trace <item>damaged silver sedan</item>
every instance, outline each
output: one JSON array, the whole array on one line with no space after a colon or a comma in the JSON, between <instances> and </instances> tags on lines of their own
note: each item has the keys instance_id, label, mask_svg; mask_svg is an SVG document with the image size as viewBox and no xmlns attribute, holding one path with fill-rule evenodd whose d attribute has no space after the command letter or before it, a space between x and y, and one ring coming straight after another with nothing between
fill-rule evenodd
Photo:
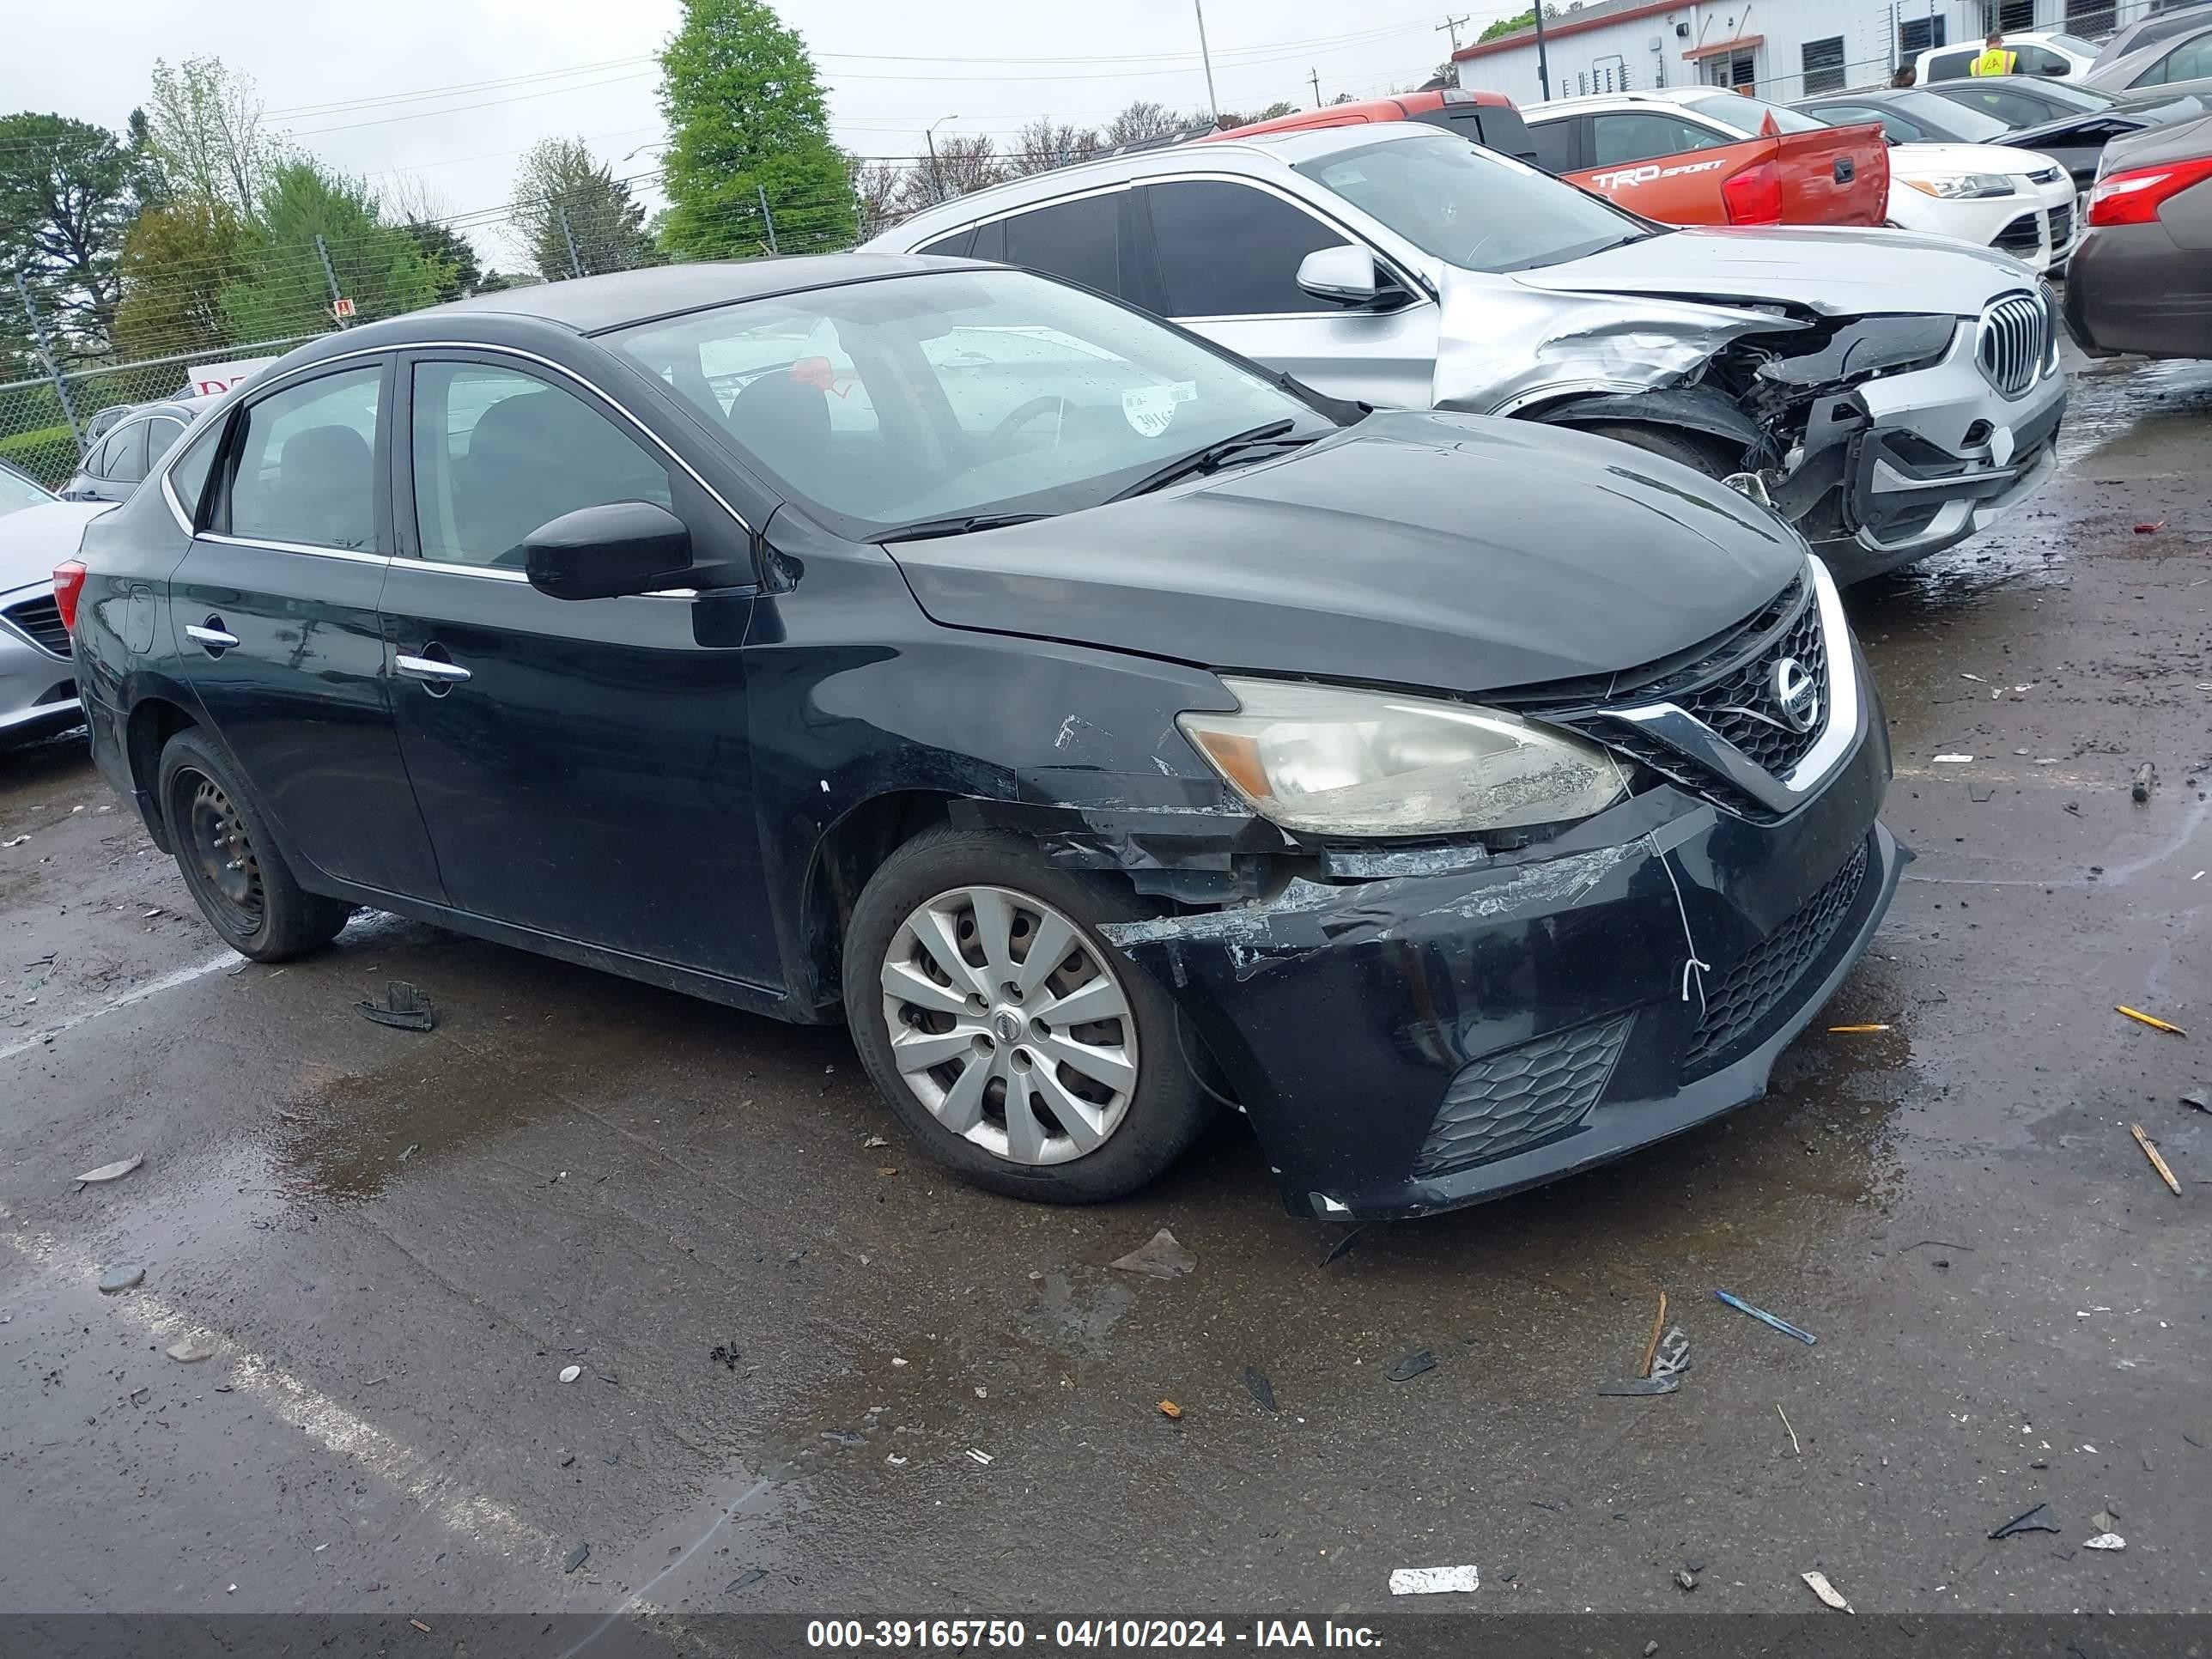
<instances>
[{"instance_id":1,"label":"damaged silver sedan","mask_svg":"<svg viewBox=\"0 0 2212 1659\"><path fill-rule=\"evenodd\" d=\"M1431 407L1573 425L1668 456L1772 501L1846 582L1885 572L1962 540L2030 495L2051 476L2066 399L2052 292L2011 258L1938 238L1869 229L1676 229L1650 222L1534 168L1426 126L1363 125L1127 155L1025 179L924 211L875 240L874 248L996 259L1059 275L1141 305L1330 395L1383 406Z\"/></svg>"}]
</instances>

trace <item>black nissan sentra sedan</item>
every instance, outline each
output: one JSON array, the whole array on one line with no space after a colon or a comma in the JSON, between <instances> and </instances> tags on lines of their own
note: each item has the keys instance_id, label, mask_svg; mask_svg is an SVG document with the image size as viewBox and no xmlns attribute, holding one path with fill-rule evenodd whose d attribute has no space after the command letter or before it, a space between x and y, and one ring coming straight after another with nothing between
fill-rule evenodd
<instances>
[{"instance_id":1,"label":"black nissan sentra sedan","mask_svg":"<svg viewBox=\"0 0 2212 1659\"><path fill-rule=\"evenodd\" d=\"M276 961L324 945L357 906L400 914L797 1021L847 1020L869 1073L912 1133L962 1176L1007 1194L1070 1202L1125 1194L1172 1162L1224 1102L1245 1110L1295 1212L1403 1217L1487 1198L1612 1158L1749 1101L1875 931L1905 856L1875 819L1890 769L1880 706L1826 572L1771 512L1664 459L1540 424L1334 404L1169 325L1054 279L957 260L847 256L642 270L491 295L327 337L283 358L214 411L58 574L98 765L178 862L210 924L246 957Z\"/></svg>"}]
</instances>

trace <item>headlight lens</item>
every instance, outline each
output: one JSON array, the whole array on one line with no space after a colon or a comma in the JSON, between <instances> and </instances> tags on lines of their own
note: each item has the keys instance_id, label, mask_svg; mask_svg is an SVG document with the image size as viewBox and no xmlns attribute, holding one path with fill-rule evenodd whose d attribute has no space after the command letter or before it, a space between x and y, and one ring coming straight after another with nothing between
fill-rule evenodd
<instances>
[{"instance_id":1,"label":"headlight lens","mask_svg":"<svg viewBox=\"0 0 2212 1659\"><path fill-rule=\"evenodd\" d=\"M1947 199L1976 199L2006 197L2016 194L2012 180L2002 175L1972 173L1904 180L1913 188L1931 196Z\"/></svg>"},{"instance_id":2,"label":"headlight lens","mask_svg":"<svg viewBox=\"0 0 2212 1659\"><path fill-rule=\"evenodd\" d=\"M1626 792L1620 766L1602 747L1503 711L1410 696L1308 684L1231 678L1224 682L1243 706L1234 714L1189 713L1177 717L1184 735L1257 812L1286 830L1349 836L1415 836L1507 829L1581 819L1604 809Z\"/></svg>"}]
</instances>

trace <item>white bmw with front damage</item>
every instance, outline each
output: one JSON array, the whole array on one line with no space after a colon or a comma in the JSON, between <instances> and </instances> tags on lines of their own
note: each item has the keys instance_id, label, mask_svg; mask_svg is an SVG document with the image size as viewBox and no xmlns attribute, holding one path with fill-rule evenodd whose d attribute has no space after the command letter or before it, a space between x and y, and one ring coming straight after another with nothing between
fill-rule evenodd
<instances>
[{"instance_id":1,"label":"white bmw with front damage","mask_svg":"<svg viewBox=\"0 0 2212 1659\"><path fill-rule=\"evenodd\" d=\"M1072 277L1154 310L1326 393L1382 405L1430 406L1572 425L1637 444L1769 497L1846 581L1869 577L1958 543L2031 494L2051 476L2066 399L2054 295L2027 268L2007 256L1943 239L1875 228L1678 229L1651 223L1538 170L1425 125L1370 124L1156 150L1033 176L927 210L876 239L874 248L999 259Z\"/></svg>"}]
</instances>

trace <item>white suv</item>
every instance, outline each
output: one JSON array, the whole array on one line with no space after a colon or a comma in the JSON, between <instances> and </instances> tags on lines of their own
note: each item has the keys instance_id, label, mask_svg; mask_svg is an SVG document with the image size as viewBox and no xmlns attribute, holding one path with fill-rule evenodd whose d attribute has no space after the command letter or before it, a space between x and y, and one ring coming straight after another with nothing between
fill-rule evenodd
<instances>
[{"instance_id":1,"label":"white suv","mask_svg":"<svg viewBox=\"0 0 2212 1659\"><path fill-rule=\"evenodd\" d=\"M2003 34L2004 49L2015 53L2014 74L2075 78L2080 76L2097 61L2098 47L2093 44L2069 33L2030 32ZM1987 48L1981 40L1923 50L1913 62L1919 84L1969 76L1972 62Z\"/></svg>"}]
</instances>

